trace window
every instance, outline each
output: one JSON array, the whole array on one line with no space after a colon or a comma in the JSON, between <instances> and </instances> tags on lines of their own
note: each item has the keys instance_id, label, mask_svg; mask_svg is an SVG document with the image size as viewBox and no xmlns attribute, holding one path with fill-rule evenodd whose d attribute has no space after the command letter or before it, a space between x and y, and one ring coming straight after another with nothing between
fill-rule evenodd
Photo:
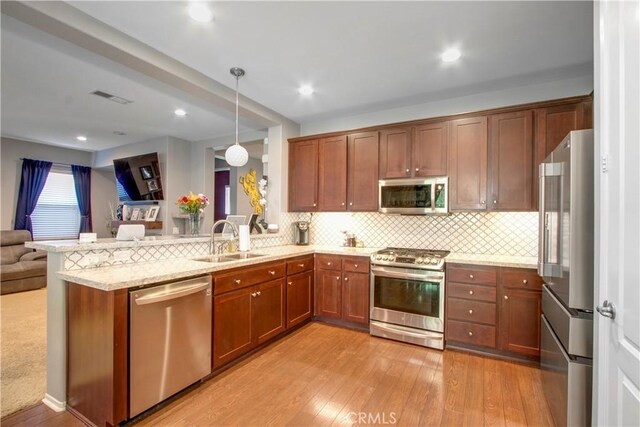
<instances>
[{"instance_id":1,"label":"window","mask_svg":"<svg viewBox=\"0 0 640 427\"><path fill-rule=\"evenodd\" d=\"M34 240L77 238L80 225L80 215L75 190L73 177L69 168L58 167L54 166L49 173L43 190L38 200L36 207L31 216Z\"/></svg>"}]
</instances>

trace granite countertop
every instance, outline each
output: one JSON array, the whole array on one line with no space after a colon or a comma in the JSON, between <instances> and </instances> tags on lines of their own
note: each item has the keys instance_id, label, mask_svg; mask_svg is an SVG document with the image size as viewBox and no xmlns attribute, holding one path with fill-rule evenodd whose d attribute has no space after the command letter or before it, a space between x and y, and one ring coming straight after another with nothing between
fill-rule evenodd
<instances>
[{"instance_id":1,"label":"granite countertop","mask_svg":"<svg viewBox=\"0 0 640 427\"><path fill-rule=\"evenodd\" d=\"M480 265L495 266L518 268L535 269L537 268L537 257L523 257L519 256L497 255L472 254L462 253L450 253L446 258L446 263L454 263Z\"/></svg>"},{"instance_id":2,"label":"granite countertop","mask_svg":"<svg viewBox=\"0 0 640 427\"><path fill-rule=\"evenodd\" d=\"M355 248L316 246L302 246L289 245L284 246L256 249L253 253L265 255L260 257L228 262L217 262L197 261L190 259L175 259L78 270L58 271L57 276L64 280L108 291L128 288L160 282L185 278L244 266L248 266L298 256L317 253L358 256L368 256L380 248Z\"/></svg>"}]
</instances>

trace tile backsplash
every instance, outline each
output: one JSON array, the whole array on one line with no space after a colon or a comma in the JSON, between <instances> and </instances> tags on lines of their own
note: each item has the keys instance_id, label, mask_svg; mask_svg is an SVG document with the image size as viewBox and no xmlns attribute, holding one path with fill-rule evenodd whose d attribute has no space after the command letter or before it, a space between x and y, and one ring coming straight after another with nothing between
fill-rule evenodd
<instances>
[{"instance_id":1,"label":"tile backsplash","mask_svg":"<svg viewBox=\"0 0 640 427\"><path fill-rule=\"evenodd\" d=\"M315 213L312 218L311 227L311 243L319 245L342 245L344 236L340 231L347 230L353 233L368 247L382 247L389 246L419 248L442 249L463 253L521 256L537 257L538 214L534 212L453 213L447 216L406 216L388 215L373 213ZM309 220L309 214L294 214L290 213L282 216L281 230L291 226L292 220Z\"/></svg>"}]
</instances>

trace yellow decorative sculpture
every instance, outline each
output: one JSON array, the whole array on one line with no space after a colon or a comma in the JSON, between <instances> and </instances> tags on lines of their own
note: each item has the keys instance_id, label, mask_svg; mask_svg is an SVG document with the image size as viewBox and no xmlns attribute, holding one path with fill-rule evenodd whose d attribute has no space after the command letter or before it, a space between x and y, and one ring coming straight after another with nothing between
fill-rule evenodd
<instances>
[{"instance_id":1,"label":"yellow decorative sculpture","mask_svg":"<svg viewBox=\"0 0 640 427\"><path fill-rule=\"evenodd\" d=\"M263 213L263 208L260 202L261 196L257 189L256 184L256 170L252 169L244 176L240 176L239 181L243 187L245 194L249 196L250 201L250 205L254 208L254 213L259 215Z\"/></svg>"}]
</instances>

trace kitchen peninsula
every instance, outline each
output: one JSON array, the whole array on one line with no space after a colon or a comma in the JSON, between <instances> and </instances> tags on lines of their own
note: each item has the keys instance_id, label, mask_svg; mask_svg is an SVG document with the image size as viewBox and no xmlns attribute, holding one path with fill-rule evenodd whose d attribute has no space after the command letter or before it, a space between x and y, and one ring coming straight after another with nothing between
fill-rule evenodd
<instances>
[{"instance_id":1,"label":"kitchen peninsula","mask_svg":"<svg viewBox=\"0 0 640 427\"><path fill-rule=\"evenodd\" d=\"M97 424L116 424L129 418L126 410L127 316L128 290L150 285L200 276L214 275L214 299L218 292L228 295L234 292L255 292L262 283L277 282L280 287L274 303L283 314L264 318L274 319L274 333L239 350L232 349L224 354L213 350L212 371L282 334L290 327L300 325L312 318L314 313L314 260L321 256L333 257L344 265L351 259L366 267L363 274L363 294L351 300L354 305L346 310L361 311L344 319L364 319L361 323L337 320L342 325L368 329L368 258L377 248L347 248L336 246L295 246L286 243L268 247L256 247L251 253L261 256L241 260L222 262L194 261L209 254L209 237L194 237L182 238L160 237L137 242L119 242L112 239L102 239L92 244L80 244L76 241L32 242L28 246L48 251L48 354L46 403L61 410L66 408ZM103 402L87 402L69 394L67 364L69 346L67 332L74 334L73 324L67 325L67 314L71 312L70 319L78 320L78 304L71 301L80 291L92 296L82 300L84 313L100 313L105 316L95 333L99 334L101 342L109 346L108 357L97 358L112 378L107 392L98 393ZM495 256L451 253L446 262L455 263L530 269L535 267L535 259L528 257ZM300 307L300 301L306 301L307 307ZM260 246L260 239L254 239L255 246ZM235 284L242 279L244 288ZM86 304L99 304L88 308ZM121 333L115 333L117 325Z\"/></svg>"}]
</instances>

